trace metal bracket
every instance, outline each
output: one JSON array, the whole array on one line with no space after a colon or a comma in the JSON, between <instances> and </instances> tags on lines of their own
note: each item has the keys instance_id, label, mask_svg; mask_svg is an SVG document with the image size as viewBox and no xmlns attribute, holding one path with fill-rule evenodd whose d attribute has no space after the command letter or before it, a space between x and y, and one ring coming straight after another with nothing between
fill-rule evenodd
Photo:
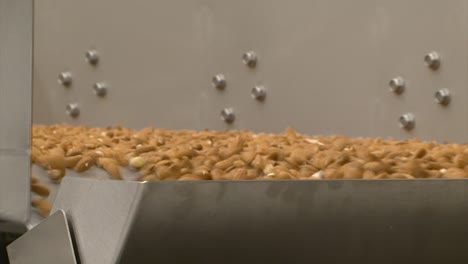
<instances>
[{"instance_id":1,"label":"metal bracket","mask_svg":"<svg viewBox=\"0 0 468 264\"><path fill-rule=\"evenodd\" d=\"M0 179L0 221L5 221L15 224L14 230L4 230L5 225L0 223L0 231L10 232L15 231L18 225L26 225L30 218L30 153L30 139L32 107L32 80L33 36L33 0L0 0L0 168L2 172Z\"/></svg>"},{"instance_id":2,"label":"metal bracket","mask_svg":"<svg viewBox=\"0 0 468 264\"><path fill-rule=\"evenodd\" d=\"M9 245L7 249L10 261L11 264L29 264L33 263L42 264L56 263L67 264L74 264L79 263L74 250L71 233L64 211L59 210L28 232Z\"/></svg>"}]
</instances>

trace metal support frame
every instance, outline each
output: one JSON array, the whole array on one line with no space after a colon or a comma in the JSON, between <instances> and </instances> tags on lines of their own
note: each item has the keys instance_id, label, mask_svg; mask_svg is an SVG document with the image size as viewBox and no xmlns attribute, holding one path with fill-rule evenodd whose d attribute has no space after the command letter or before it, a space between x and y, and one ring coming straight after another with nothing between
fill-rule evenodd
<instances>
[{"instance_id":1,"label":"metal support frame","mask_svg":"<svg viewBox=\"0 0 468 264\"><path fill-rule=\"evenodd\" d=\"M0 231L9 231L24 232L26 224L30 217L30 149L31 114L32 108L32 71L33 49L33 0L0 0L0 170Z\"/></svg>"},{"instance_id":2,"label":"metal support frame","mask_svg":"<svg viewBox=\"0 0 468 264\"><path fill-rule=\"evenodd\" d=\"M33 263L44 264L49 263L74 264L79 263L75 254L72 239L71 230L66 219L65 212L59 210L53 214L34 228L8 246L8 253L11 264L29 264Z\"/></svg>"}]
</instances>

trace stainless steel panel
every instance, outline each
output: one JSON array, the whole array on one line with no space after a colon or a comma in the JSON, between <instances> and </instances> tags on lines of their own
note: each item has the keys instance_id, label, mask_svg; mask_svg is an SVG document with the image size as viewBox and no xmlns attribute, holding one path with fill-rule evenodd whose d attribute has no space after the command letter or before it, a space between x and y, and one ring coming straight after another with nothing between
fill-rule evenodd
<instances>
[{"instance_id":1,"label":"stainless steel panel","mask_svg":"<svg viewBox=\"0 0 468 264\"><path fill-rule=\"evenodd\" d=\"M32 228L41 222L44 218L39 212L36 208L32 208L31 216L30 219L26 225L23 224L19 225L14 225L8 222L0 222L0 230L7 230L18 234L22 234L28 230ZM48 171L41 167L37 165L33 164L32 169L31 167L32 174L39 178L39 181L44 184L47 184L50 190L50 194L47 198L53 205L60 186L60 184L55 181L51 180L48 174ZM99 168L94 167L83 173L78 173L73 170L67 170L66 174L68 178L69 177L76 177L98 179L112 179L106 171ZM135 181L139 177L140 177L137 171L131 169L125 168L121 168L123 179L129 181ZM35 194L31 192L31 196Z\"/></svg>"},{"instance_id":2,"label":"stainless steel panel","mask_svg":"<svg viewBox=\"0 0 468 264\"><path fill-rule=\"evenodd\" d=\"M376 11L378 20L374 27L379 40L379 51L375 65L377 69L379 84L378 95L374 100L373 111L375 115L375 122L380 125L379 133L386 131L387 135L403 137L406 135L431 139L468 142L468 118L468 106L466 102L468 98L468 59L467 48L468 40L467 29L468 1L452 1L447 6L439 1L411 1L410 7L407 1L390 1L380 0ZM395 122L395 118L406 112L413 112L416 117L416 125L412 134L399 129L396 125L389 126L388 121ZM408 82L406 92L399 96L388 93L385 85L396 75L404 76ZM439 70L433 72L424 65L423 56L433 50L439 52L443 62ZM446 108L434 103L434 95L436 91L445 87L452 92L452 102Z\"/></svg>"},{"instance_id":3,"label":"stainless steel panel","mask_svg":"<svg viewBox=\"0 0 468 264\"><path fill-rule=\"evenodd\" d=\"M9 152L0 153L0 167L2 170L0 177L0 220L12 222L18 224L26 224L30 217L30 158L28 154L16 154ZM7 230L0 230L1 231L9 231Z\"/></svg>"},{"instance_id":4,"label":"stainless steel panel","mask_svg":"<svg viewBox=\"0 0 468 264\"><path fill-rule=\"evenodd\" d=\"M81 264L92 263L90 264L98 263L102 264L109 263L116 263L116 259L123 244L126 239L127 233L135 212L134 211L139 209L139 200L141 196L142 184L137 182L108 181L83 179L72 177L66 177L62 182L54 203L52 213L61 210L65 211L69 222L73 228L75 241Z\"/></svg>"},{"instance_id":5,"label":"stainless steel panel","mask_svg":"<svg viewBox=\"0 0 468 264\"><path fill-rule=\"evenodd\" d=\"M53 210L65 210L75 230L82 263L321 263L465 263L468 259L468 229L466 225L468 218L468 181L462 180L305 181L173 182L133 183L69 178L63 182Z\"/></svg>"},{"instance_id":6,"label":"stainless steel panel","mask_svg":"<svg viewBox=\"0 0 468 264\"><path fill-rule=\"evenodd\" d=\"M35 101L34 121L38 123L56 123L65 122L104 126L117 123L136 128L152 125L161 127L203 129L246 128L261 131L279 132L289 126L311 134L347 134L353 136L392 136L401 138L416 137L441 140L465 141L468 129L466 100L468 96L467 57L467 2L462 0L443 2L435 0L397 1L379 0L339 1L317 0L272 1L268 0L236 1L197 0L193 1L137 1L45 0L37 3L35 22ZM432 96L439 88L449 88L454 95L453 103L444 109L433 102ZM399 97L389 92L388 81L400 74L408 80L407 91ZM442 55L442 67L435 73L423 64L424 55L433 49ZM416 116L416 129L411 132L402 131L398 125L399 115L412 111ZM257 82L267 87L267 98L263 103L252 100L249 92ZM256 51L260 59L255 69L248 68L241 61L242 54L250 49ZM92 91L92 84L99 81L107 81L110 86L107 98L98 98ZM228 126L218 118L223 107L234 107L237 120ZM81 103L81 118L74 120L65 115L65 105L70 102ZM71 88L63 88L56 81L58 74L69 69L74 77ZM228 85L223 92L212 87L211 78L218 73L225 73ZM85 52L90 48L98 50L101 59L96 67L85 62Z\"/></svg>"},{"instance_id":7,"label":"stainless steel panel","mask_svg":"<svg viewBox=\"0 0 468 264\"><path fill-rule=\"evenodd\" d=\"M16 240L7 247L9 258L11 264L29 264L33 263L42 264L58 263L63 264L76 264L77 262L73 247L69 226L64 212L59 210L42 222L37 226Z\"/></svg>"},{"instance_id":8,"label":"stainless steel panel","mask_svg":"<svg viewBox=\"0 0 468 264\"><path fill-rule=\"evenodd\" d=\"M29 193L30 185L30 160L29 156L32 100L32 67L33 23L33 0L0 0L0 167L1 171L0 182L0 220L8 221L25 224L29 219L30 201Z\"/></svg>"}]
</instances>

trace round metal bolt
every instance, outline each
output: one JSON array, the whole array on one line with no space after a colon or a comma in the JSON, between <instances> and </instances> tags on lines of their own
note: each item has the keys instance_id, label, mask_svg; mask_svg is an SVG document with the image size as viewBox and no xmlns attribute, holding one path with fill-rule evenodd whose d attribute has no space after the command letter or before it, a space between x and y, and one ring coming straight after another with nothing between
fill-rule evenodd
<instances>
[{"instance_id":1,"label":"round metal bolt","mask_svg":"<svg viewBox=\"0 0 468 264\"><path fill-rule=\"evenodd\" d=\"M408 113L403 115L399 118L400 127L407 130L411 130L414 128L415 124L415 117L412 113Z\"/></svg>"},{"instance_id":2,"label":"round metal bolt","mask_svg":"<svg viewBox=\"0 0 468 264\"><path fill-rule=\"evenodd\" d=\"M67 86L67 87L71 85L73 80L71 72L63 72L59 74L58 80L59 84L64 85L62 86Z\"/></svg>"},{"instance_id":3,"label":"round metal bolt","mask_svg":"<svg viewBox=\"0 0 468 264\"><path fill-rule=\"evenodd\" d=\"M447 89L440 89L442 90L438 90L434 95L435 99L437 103L445 106L446 105L450 104L451 98L450 91Z\"/></svg>"},{"instance_id":4,"label":"round metal bolt","mask_svg":"<svg viewBox=\"0 0 468 264\"><path fill-rule=\"evenodd\" d=\"M66 106L66 113L73 118L77 118L80 114L80 109L78 104L76 103L71 103Z\"/></svg>"},{"instance_id":5,"label":"round metal bolt","mask_svg":"<svg viewBox=\"0 0 468 264\"><path fill-rule=\"evenodd\" d=\"M99 83L95 83L93 87L94 91L97 96L102 97L106 96L108 88L108 85L106 83L102 82L97 82Z\"/></svg>"},{"instance_id":6,"label":"round metal bolt","mask_svg":"<svg viewBox=\"0 0 468 264\"><path fill-rule=\"evenodd\" d=\"M402 94L404 91L406 87L406 83L404 79L401 77L397 77L390 80L389 84L390 88L390 91L396 94Z\"/></svg>"},{"instance_id":7,"label":"round metal bolt","mask_svg":"<svg viewBox=\"0 0 468 264\"><path fill-rule=\"evenodd\" d=\"M225 76L222 74L216 74L212 79L213 86L218 89L223 89L227 86L227 82Z\"/></svg>"},{"instance_id":8,"label":"round metal bolt","mask_svg":"<svg viewBox=\"0 0 468 264\"><path fill-rule=\"evenodd\" d=\"M221 118L224 122L229 123L233 123L236 117L233 109L231 108L226 108L221 111Z\"/></svg>"},{"instance_id":9,"label":"round metal bolt","mask_svg":"<svg viewBox=\"0 0 468 264\"><path fill-rule=\"evenodd\" d=\"M254 51L250 51L245 53L244 53L242 57L242 61L249 67L253 68L256 67L258 59L258 58L255 52Z\"/></svg>"},{"instance_id":10,"label":"round metal bolt","mask_svg":"<svg viewBox=\"0 0 468 264\"><path fill-rule=\"evenodd\" d=\"M86 52L86 58L88 62L92 65L97 65L99 61L99 53L95 50L90 50Z\"/></svg>"},{"instance_id":11,"label":"round metal bolt","mask_svg":"<svg viewBox=\"0 0 468 264\"><path fill-rule=\"evenodd\" d=\"M252 98L257 99L255 100L263 101L265 99L266 95L266 89L262 86L254 86L256 87L252 88L251 94Z\"/></svg>"},{"instance_id":12,"label":"round metal bolt","mask_svg":"<svg viewBox=\"0 0 468 264\"><path fill-rule=\"evenodd\" d=\"M424 60L427 66L432 69L435 70L437 70L440 66L441 62L441 58L439 54L437 52L433 51L434 52L431 52L426 55L425 54Z\"/></svg>"}]
</instances>

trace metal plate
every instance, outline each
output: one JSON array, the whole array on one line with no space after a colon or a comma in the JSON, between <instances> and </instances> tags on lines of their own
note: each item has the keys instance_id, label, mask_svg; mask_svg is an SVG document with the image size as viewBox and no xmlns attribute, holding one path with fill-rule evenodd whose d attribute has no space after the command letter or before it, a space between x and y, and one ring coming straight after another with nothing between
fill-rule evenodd
<instances>
[{"instance_id":1,"label":"metal plate","mask_svg":"<svg viewBox=\"0 0 468 264\"><path fill-rule=\"evenodd\" d=\"M49 187L50 193L47 199L52 205L55 200L57 194L59 190L60 184L50 179L47 170L40 166L33 164L32 167L32 174L36 176L42 184L45 184ZM16 226L11 223L4 223L0 222L0 230L9 230L18 234L22 234L35 226L41 222L44 218L35 207L31 207L32 212L30 220L25 227L25 225ZM94 167L83 173L78 173L73 170L67 170L66 174L68 178L69 177L77 177L95 179L112 179L106 171L96 167ZM127 168L121 168L122 176L124 180L135 181L139 176L137 171ZM31 195L35 195L35 194L31 192Z\"/></svg>"},{"instance_id":2,"label":"metal plate","mask_svg":"<svg viewBox=\"0 0 468 264\"><path fill-rule=\"evenodd\" d=\"M11 264L28 264L32 263L43 264L57 263L64 264L76 264L77 262L73 247L72 239L66 217L64 212L59 210L42 222L37 226L16 240L7 247L9 258Z\"/></svg>"},{"instance_id":3,"label":"metal plate","mask_svg":"<svg viewBox=\"0 0 468 264\"><path fill-rule=\"evenodd\" d=\"M66 178L62 184L53 210L61 209L66 211L75 229L82 263L219 263L431 263L464 263L468 261L468 229L466 225L468 218L468 181L464 180L303 181L191 182L163 182L143 183L87 180L76 178Z\"/></svg>"},{"instance_id":4,"label":"metal plate","mask_svg":"<svg viewBox=\"0 0 468 264\"><path fill-rule=\"evenodd\" d=\"M33 0L0 0L0 167L1 171L0 180L0 220L10 221L19 224L24 224L29 220L30 200L29 194L30 186L30 159L29 155L30 141L32 98L32 76Z\"/></svg>"},{"instance_id":5,"label":"metal plate","mask_svg":"<svg viewBox=\"0 0 468 264\"><path fill-rule=\"evenodd\" d=\"M127 232L129 231L132 218L135 214L134 210L139 210L139 200L141 196L142 184L137 182L110 181L100 180L92 180L73 177L65 177L62 182L54 203L52 213L58 210L65 210L69 222L73 227L77 249L80 255L80 263L84 264L88 263L92 264L97 263L105 264L116 263L116 259L126 239Z\"/></svg>"},{"instance_id":6,"label":"metal plate","mask_svg":"<svg viewBox=\"0 0 468 264\"><path fill-rule=\"evenodd\" d=\"M30 159L29 154L22 154L9 152L0 153L0 167L2 170L0 176L0 219L20 225L25 225L30 217L30 176ZM1 231L12 231L10 230L0 230ZM0 229L2 226L0 223Z\"/></svg>"},{"instance_id":7,"label":"metal plate","mask_svg":"<svg viewBox=\"0 0 468 264\"><path fill-rule=\"evenodd\" d=\"M317 0L273 1L269 0L235 1L196 0L187 2L162 0L155 1L69 0L46 0L36 3L35 76L34 119L36 123L67 123L103 126L118 124L138 128L152 125L169 128L211 129L244 128L260 131L279 132L289 126L310 134L346 134L352 136L391 136L401 138L415 137L464 142L468 133L468 109L465 103L468 96L466 20L468 3L462 0L443 2L435 0L381 0L339 1ZM406 92L399 97L389 92L388 81L399 74L409 82ZM423 57L433 49L442 55L442 68L435 72L424 66ZM439 88L449 88L453 95L452 105L444 108L434 103L433 95ZM416 128L411 134L399 128L398 117L407 111L416 114ZM247 68L240 59L247 50L255 50L260 58L256 69ZM258 83L266 85L268 95L263 103L253 100L250 95L251 88ZM230 126L219 120L220 111L225 107L234 107L237 120ZM107 98L99 98L92 92L92 84L99 81L107 81L110 86ZM74 77L72 88L63 88L57 82L57 74L70 69ZM81 103L81 118L74 120L65 115L65 105L71 102ZM227 88L222 92L212 87L211 78L219 72L227 76ZM96 67L85 62L85 52L92 48L98 50L102 58Z\"/></svg>"}]
</instances>

